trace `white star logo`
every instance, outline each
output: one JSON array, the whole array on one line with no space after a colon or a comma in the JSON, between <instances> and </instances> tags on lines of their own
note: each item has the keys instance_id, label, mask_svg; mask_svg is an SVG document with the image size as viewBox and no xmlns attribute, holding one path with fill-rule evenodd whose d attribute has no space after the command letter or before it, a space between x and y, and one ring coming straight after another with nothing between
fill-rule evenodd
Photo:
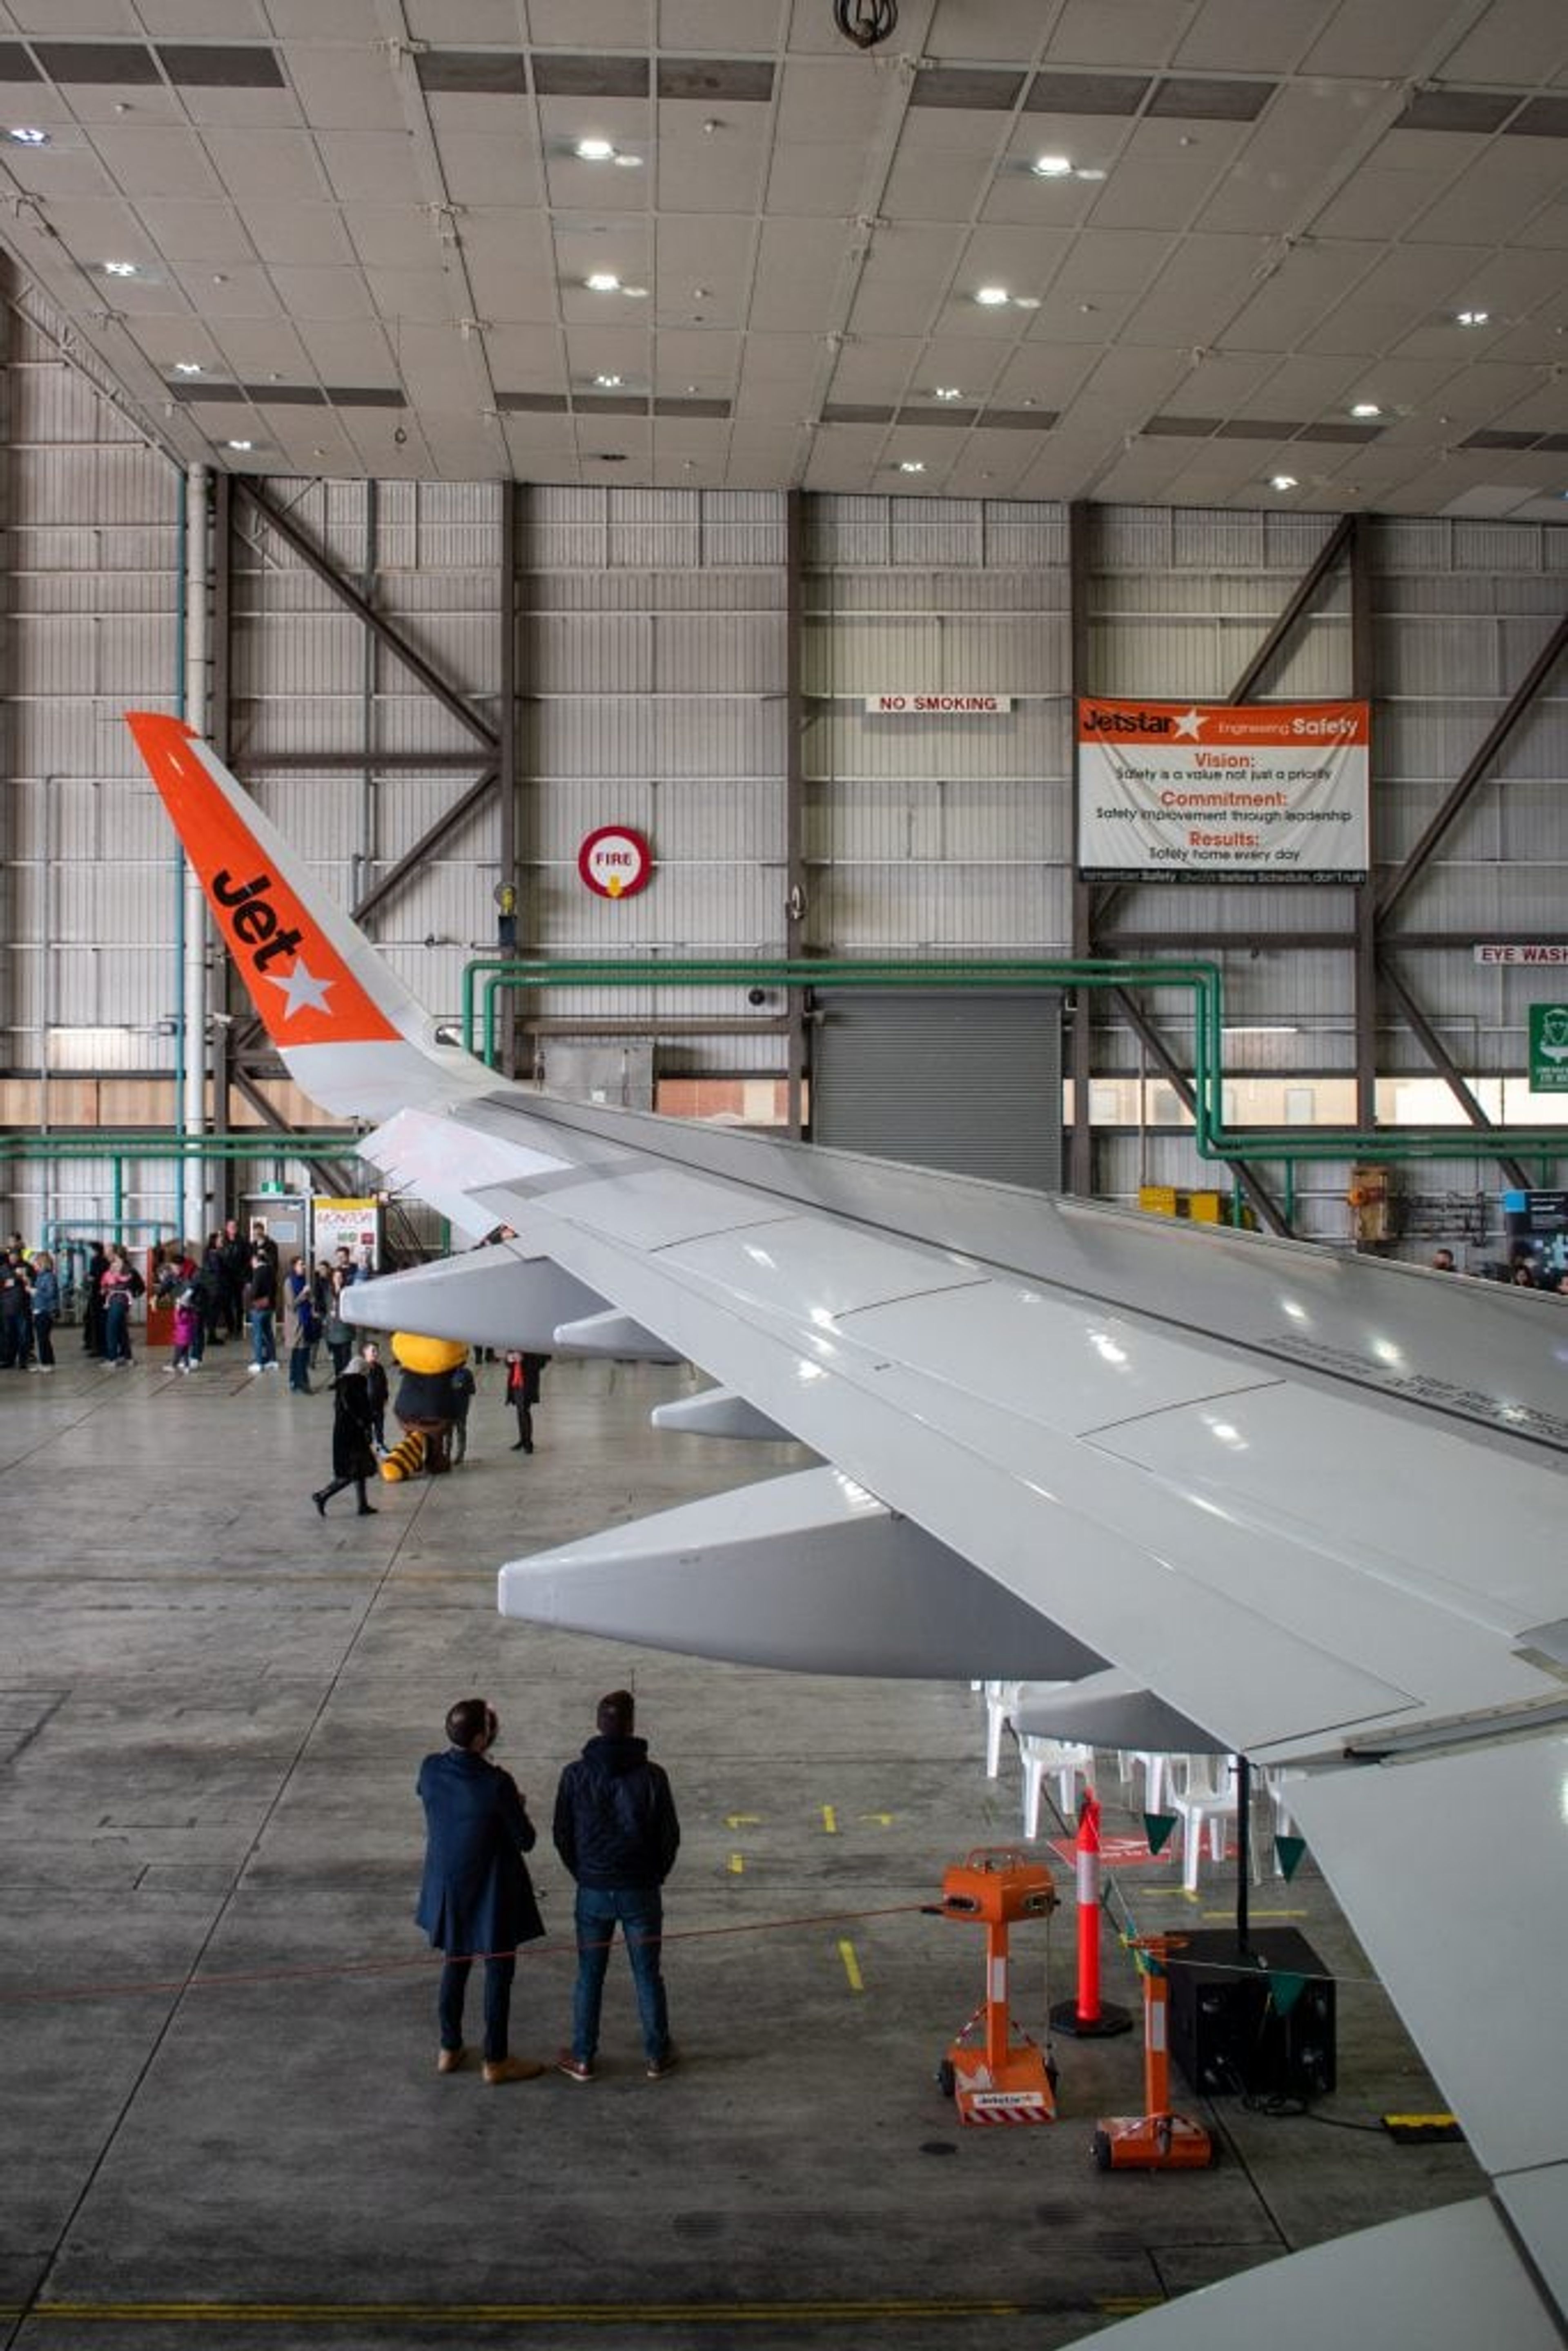
<instances>
[{"instance_id":1,"label":"white star logo","mask_svg":"<svg viewBox=\"0 0 1568 2351\"><path fill-rule=\"evenodd\" d=\"M1187 712L1176 716L1174 722L1174 734L1176 737L1196 741L1199 739L1199 730L1205 722L1205 715L1193 706Z\"/></svg>"},{"instance_id":2,"label":"white star logo","mask_svg":"<svg viewBox=\"0 0 1568 2351\"><path fill-rule=\"evenodd\" d=\"M310 973L302 956L298 956L287 977L278 977L269 973L266 975L271 984L280 988L287 998L283 1016L285 1019L290 1019L302 1008L329 1012L328 994L334 982L318 978Z\"/></svg>"}]
</instances>

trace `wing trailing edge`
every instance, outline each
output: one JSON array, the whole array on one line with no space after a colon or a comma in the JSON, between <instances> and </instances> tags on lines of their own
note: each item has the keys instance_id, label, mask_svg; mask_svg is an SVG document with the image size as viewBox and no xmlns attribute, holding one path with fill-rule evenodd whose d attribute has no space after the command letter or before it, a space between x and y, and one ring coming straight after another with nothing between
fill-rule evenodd
<instances>
[{"instance_id":1,"label":"wing trailing edge","mask_svg":"<svg viewBox=\"0 0 1568 2351\"><path fill-rule=\"evenodd\" d=\"M908 1520L899 1517L836 1470L823 1467L735 1489L509 1563L498 1574L501 1614L685 1653L800 1671L906 1677L988 1677L1005 1672L1046 1681L1094 1672L1104 1661Z\"/></svg>"}]
</instances>

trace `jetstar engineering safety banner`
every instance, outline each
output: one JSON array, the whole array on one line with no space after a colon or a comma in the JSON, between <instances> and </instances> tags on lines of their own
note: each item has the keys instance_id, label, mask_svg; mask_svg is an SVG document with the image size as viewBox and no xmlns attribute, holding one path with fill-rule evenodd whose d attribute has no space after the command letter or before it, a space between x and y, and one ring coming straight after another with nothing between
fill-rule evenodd
<instances>
[{"instance_id":1,"label":"jetstar engineering safety banner","mask_svg":"<svg viewBox=\"0 0 1568 2351\"><path fill-rule=\"evenodd\" d=\"M1364 880L1368 863L1368 705L1364 702L1245 705L1084 699L1078 705L1079 866L1083 880L1350 883Z\"/></svg>"}]
</instances>

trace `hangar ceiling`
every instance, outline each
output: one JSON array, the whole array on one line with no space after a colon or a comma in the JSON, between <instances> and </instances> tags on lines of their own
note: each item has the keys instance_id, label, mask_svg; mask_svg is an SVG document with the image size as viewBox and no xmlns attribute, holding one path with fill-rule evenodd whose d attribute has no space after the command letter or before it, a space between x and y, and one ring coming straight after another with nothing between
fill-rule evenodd
<instances>
[{"instance_id":1,"label":"hangar ceiling","mask_svg":"<svg viewBox=\"0 0 1568 2351\"><path fill-rule=\"evenodd\" d=\"M831 0L17 0L0 10L0 234L16 264L173 455L251 472L827 490L1568 517L1568 9L1548 0L901 0L892 37L862 52L835 30Z\"/></svg>"}]
</instances>

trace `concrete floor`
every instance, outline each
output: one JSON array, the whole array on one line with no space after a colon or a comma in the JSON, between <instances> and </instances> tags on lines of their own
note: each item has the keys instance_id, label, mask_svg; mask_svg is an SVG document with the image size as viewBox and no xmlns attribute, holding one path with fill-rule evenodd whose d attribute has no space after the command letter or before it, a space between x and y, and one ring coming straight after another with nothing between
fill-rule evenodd
<instances>
[{"instance_id":1,"label":"concrete floor","mask_svg":"<svg viewBox=\"0 0 1568 2351\"><path fill-rule=\"evenodd\" d=\"M99 1371L64 1332L56 1378L0 1374L5 1534L0 1562L0 2343L63 2351L261 2345L604 2344L612 2351L834 2343L1051 2351L1126 2313L1353 2226L1471 2193L1477 2176L1462 2147L1395 2147L1375 2118L1440 2104L1312 1869L1258 1889L1256 1912L1300 1925L1339 1979L1339 2092L1303 2119L1179 2099L1217 2130L1223 2159L1212 2174L1100 2176L1088 2156L1094 2118L1142 2105L1139 2042L1059 2043L1061 2117L1053 2128L962 2130L933 2072L982 1990L979 1934L923 1915L950 1860L1017 1834L1020 1771L1009 1744L998 1782L984 1777L982 1707L967 1687L789 1678L533 1631L497 1618L492 1569L506 1557L791 1465L791 1452L657 1435L646 1415L688 1375L643 1368L552 1366L532 1459L512 1454L497 1370L482 1370L468 1465L448 1479L381 1489L373 1523L340 1498L324 1526L308 1499L327 1470L330 1401L245 1376L240 1348L218 1351L199 1377ZM436 2077L433 1963L410 1917L422 1850L414 1774L453 1697L483 1690L542 1833L535 1872L552 1933L520 1963L512 2045L549 2058L566 2037L570 1890L548 1843L555 1774L590 1732L597 1693L624 1680L676 1789L685 1841L669 1891L666 1970L683 2070L658 2085L643 2080L624 1960L611 1974L601 2079L485 2088L475 2072ZM1053 2001L1074 1989L1071 1863L1057 1922L1018 1931L1015 2010L1039 2033L1050 1941ZM1142 1928L1229 1918L1232 1865L1189 1904L1166 1859L1115 1873ZM1134 1977L1113 1949L1106 1995L1136 2004ZM1132 1829L1106 1771L1107 1828Z\"/></svg>"}]
</instances>

